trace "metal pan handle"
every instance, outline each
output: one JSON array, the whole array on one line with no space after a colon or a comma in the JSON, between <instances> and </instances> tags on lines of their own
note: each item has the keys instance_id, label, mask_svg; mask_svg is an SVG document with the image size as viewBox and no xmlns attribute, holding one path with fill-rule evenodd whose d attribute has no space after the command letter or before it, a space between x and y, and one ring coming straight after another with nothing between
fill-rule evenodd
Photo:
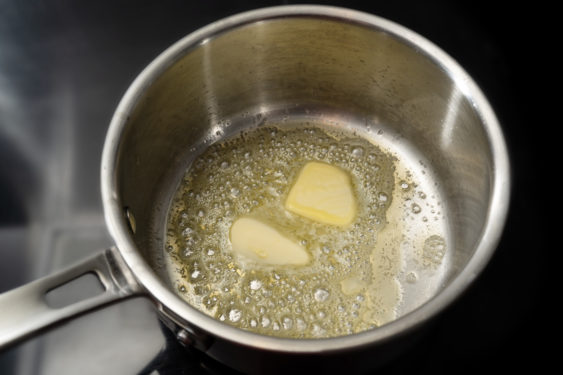
<instances>
[{"instance_id":1,"label":"metal pan handle","mask_svg":"<svg viewBox=\"0 0 563 375\"><path fill-rule=\"evenodd\" d=\"M116 248L112 248L103 251L70 267L7 292L0 294L0 351L46 328L80 315L126 298L141 294L143 289L136 281ZM104 289L101 293L60 308L50 306L46 298L46 294L86 274L93 274L98 278Z\"/></svg>"}]
</instances>

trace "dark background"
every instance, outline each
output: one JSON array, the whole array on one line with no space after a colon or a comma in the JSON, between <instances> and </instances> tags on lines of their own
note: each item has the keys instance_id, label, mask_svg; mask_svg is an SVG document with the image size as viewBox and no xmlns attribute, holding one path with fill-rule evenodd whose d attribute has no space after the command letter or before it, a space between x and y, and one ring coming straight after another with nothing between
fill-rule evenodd
<instances>
[{"instance_id":1,"label":"dark background","mask_svg":"<svg viewBox=\"0 0 563 375\"><path fill-rule=\"evenodd\" d=\"M483 371L488 369L542 372L554 358L552 339L559 341L554 303L560 294L548 291L557 278L557 271L548 271L548 265L556 265L552 257L562 248L548 241L548 224L553 216L560 223L560 189L553 155L560 123L552 97L557 98L556 48L554 10L538 2L503 3L474 1L333 1L316 3L344 6L368 12L397 22L428 38L456 59L480 85L496 112L506 137L511 157L513 186L509 216L501 242L491 262L471 289L442 315L423 338L399 358L382 369L381 373L452 373ZM118 101L136 75L155 57L172 43L198 28L225 16L259 7L300 2L258 1L81 1L59 0L31 1L0 0L0 230L0 293L42 274L30 265L35 260L30 238L36 226L56 218L68 219L85 212L101 212L99 193L99 165L105 132ZM60 136L69 130L82 142L72 152L74 176L70 198L59 198L74 208L68 212L43 205L40 192L48 185L57 192L57 182L46 177L53 170L65 170L68 153L57 154L66 143ZM186 368L202 374L197 356L190 352L180 360L176 354L165 357L160 362L175 361L176 365L161 363L161 373L184 373ZM21 351L19 346L0 354L0 374L15 374L15 362ZM105 373L111 373L112 363L108 361Z\"/></svg>"}]
</instances>

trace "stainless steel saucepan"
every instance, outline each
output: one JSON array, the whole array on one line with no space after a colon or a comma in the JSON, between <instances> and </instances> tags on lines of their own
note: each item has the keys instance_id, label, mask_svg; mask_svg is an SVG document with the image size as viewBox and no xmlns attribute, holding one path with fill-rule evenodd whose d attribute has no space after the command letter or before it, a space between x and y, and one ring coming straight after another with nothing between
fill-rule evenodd
<instances>
[{"instance_id":1,"label":"stainless steel saucepan","mask_svg":"<svg viewBox=\"0 0 563 375\"><path fill-rule=\"evenodd\" d=\"M157 57L132 84L114 114L105 143L101 169L103 202L107 224L116 245L73 267L0 295L0 345L1 349L58 322L132 296L143 295L152 300L161 317L182 343L194 346L232 367L245 372L276 372L289 369L332 369L343 367L350 371L373 367L393 349L393 342L408 341L409 336L452 303L477 277L494 252L504 224L509 200L509 162L501 129L491 107L474 81L454 60L428 40L388 20L352 10L320 6L284 6L257 10L222 19L185 37ZM237 130L281 119L308 117L358 130L378 144L382 142L415 164L422 161L432 172L427 175L441 193L443 215L447 216L448 248L438 283L426 289L424 278L404 293L410 304L395 321L358 334L326 339L284 339L247 332L225 324L196 310L179 297L163 274L163 252L166 215L173 194L185 170L197 152ZM44 295L85 274L97 275L105 290L99 294L64 307L52 307Z\"/></svg>"}]
</instances>

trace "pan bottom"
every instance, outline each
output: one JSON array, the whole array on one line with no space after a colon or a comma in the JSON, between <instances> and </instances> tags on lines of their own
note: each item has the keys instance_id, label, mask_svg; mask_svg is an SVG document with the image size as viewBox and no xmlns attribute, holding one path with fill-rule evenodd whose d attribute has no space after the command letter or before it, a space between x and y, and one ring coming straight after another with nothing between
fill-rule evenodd
<instances>
[{"instance_id":1,"label":"pan bottom","mask_svg":"<svg viewBox=\"0 0 563 375\"><path fill-rule=\"evenodd\" d=\"M450 262L447 211L439 183L429 163L413 145L383 125L338 115L303 113L290 115L285 111L261 116L241 116L226 129L213 132L192 150L185 175L179 177L178 190L171 198L165 237L161 249L164 276L175 291L193 306L223 322L262 334L295 338L340 336L374 328L404 315L427 301L438 292L446 277ZM360 196L357 221L345 230L324 226L285 212L282 206L298 171L310 160L337 165L349 171ZM304 245L313 258L312 264L296 270L286 266L278 267L258 265L236 256L230 250L229 229L236 218L244 215L256 217L277 227ZM245 164L250 157L255 162Z\"/></svg>"}]
</instances>

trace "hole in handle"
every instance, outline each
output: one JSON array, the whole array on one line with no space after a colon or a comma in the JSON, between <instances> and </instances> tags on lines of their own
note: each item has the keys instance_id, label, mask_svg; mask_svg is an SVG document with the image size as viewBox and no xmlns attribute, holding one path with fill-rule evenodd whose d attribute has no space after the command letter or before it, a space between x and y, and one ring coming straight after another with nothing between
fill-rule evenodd
<instances>
[{"instance_id":1,"label":"hole in handle","mask_svg":"<svg viewBox=\"0 0 563 375\"><path fill-rule=\"evenodd\" d=\"M103 293L105 289L97 275L93 271L82 275L74 279L52 289L46 292L45 297L47 305L51 308L62 308L98 295Z\"/></svg>"}]
</instances>

